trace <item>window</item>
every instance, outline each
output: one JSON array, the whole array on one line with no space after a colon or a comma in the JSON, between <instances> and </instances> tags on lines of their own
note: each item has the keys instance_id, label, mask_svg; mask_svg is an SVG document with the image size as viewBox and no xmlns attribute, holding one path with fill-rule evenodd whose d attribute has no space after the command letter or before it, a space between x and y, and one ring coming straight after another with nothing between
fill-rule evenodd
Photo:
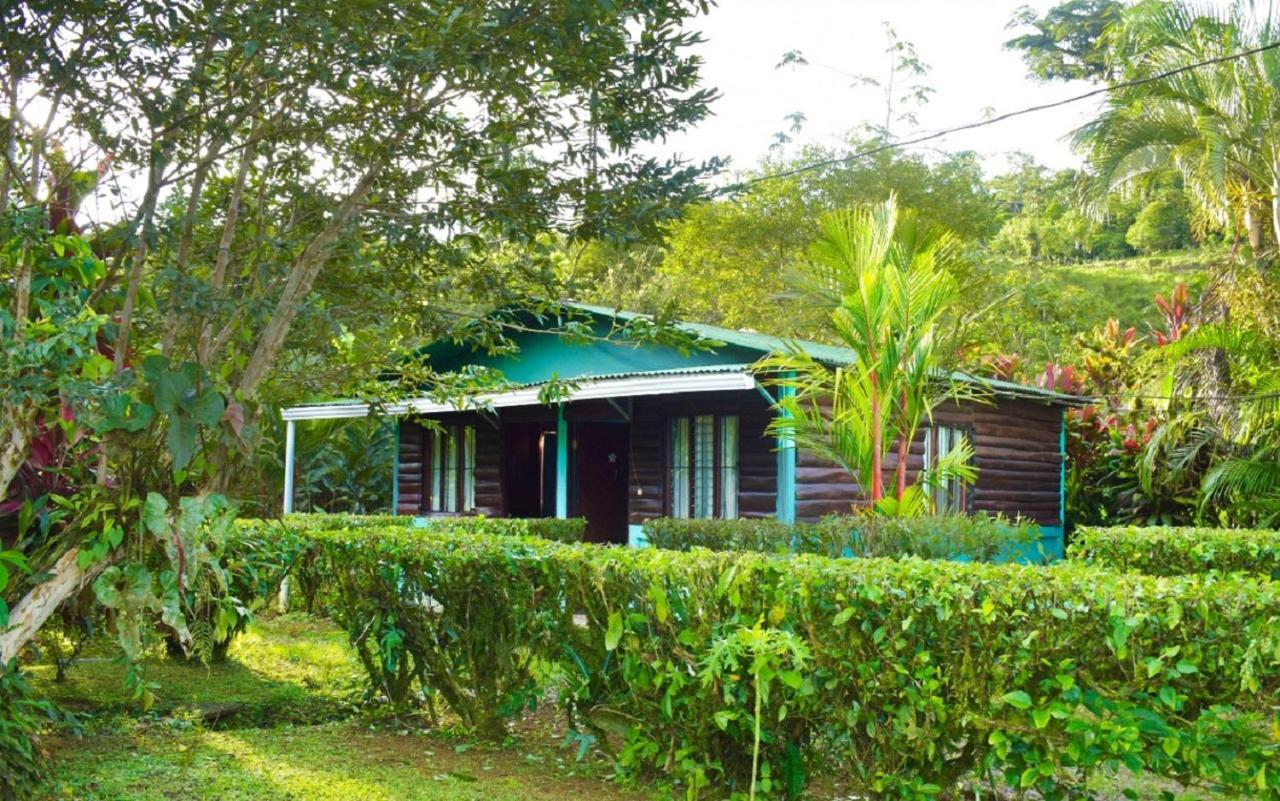
<instances>
[{"instance_id":1,"label":"window","mask_svg":"<svg viewBox=\"0 0 1280 801\"><path fill-rule=\"evenodd\" d=\"M942 426L932 426L925 429L924 470L931 470L945 457L970 438L969 432L962 428ZM953 476L930 489L935 509L938 513L954 513L968 511L968 494L966 485Z\"/></svg>"},{"instance_id":2,"label":"window","mask_svg":"<svg viewBox=\"0 0 1280 801\"><path fill-rule=\"evenodd\" d=\"M699 415L672 419L670 430L670 515L681 518L734 518L738 517L739 433L738 417L733 415Z\"/></svg>"},{"instance_id":3,"label":"window","mask_svg":"<svg viewBox=\"0 0 1280 801\"><path fill-rule=\"evenodd\" d=\"M428 484L426 511L445 513L475 510L475 427L468 425L446 425L425 431L428 460L426 473Z\"/></svg>"}]
</instances>

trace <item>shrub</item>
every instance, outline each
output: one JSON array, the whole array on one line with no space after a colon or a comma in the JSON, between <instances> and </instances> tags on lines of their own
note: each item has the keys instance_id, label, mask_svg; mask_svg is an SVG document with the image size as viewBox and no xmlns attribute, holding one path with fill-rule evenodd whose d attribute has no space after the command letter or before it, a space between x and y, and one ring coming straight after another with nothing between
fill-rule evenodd
<instances>
[{"instance_id":1,"label":"shrub","mask_svg":"<svg viewBox=\"0 0 1280 801\"><path fill-rule=\"evenodd\" d=\"M43 724L56 715L56 709L48 702L37 699L21 674L15 660L8 665L0 665L0 799L8 801L30 797L44 773L41 751L38 744L38 734Z\"/></svg>"},{"instance_id":2,"label":"shrub","mask_svg":"<svg viewBox=\"0 0 1280 801\"><path fill-rule=\"evenodd\" d=\"M562 542L581 542L585 532L585 520L581 518L494 518L482 516L463 516L422 518L409 515L368 515L308 513L284 515L279 521L285 526L303 534L314 531L371 528L405 528L428 529L439 532L478 533L513 536L534 536ZM253 529L261 525L262 521L251 519L238 522L244 528Z\"/></svg>"},{"instance_id":3,"label":"shrub","mask_svg":"<svg viewBox=\"0 0 1280 801\"><path fill-rule=\"evenodd\" d=\"M1226 529L1183 527L1129 527L1079 527L1068 550L1068 558L1113 569L1135 571L1152 575L1167 575L1241 571L1260 574L1280 580L1280 530Z\"/></svg>"},{"instance_id":4,"label":"shrub","mask_svg":"<svg viewBox=\"0 0 1280 801\"><path fill-rule=\"evenodd\" d=\"M664 773L690 787L742 793L755 781L762 796L795 797L816 767L848 777L860 794L924 799L954 788L967 777L992 775L1045 799L1076 797L1089 772L1120 767L1266 798L1280 797L1266 778L1275 760L1265 723L1280 683L1280 585L1237 575L1162 577L1115 573L1071 562L1048 568L903 559L833 560L819 556L587 547L536 539L392 529L318 531L312 568L332 590L338 619L347 627L376 686L404 699L415 682L439 695L466 724L497 736L507 720L546 697L551 680L581 742L613 734L620 738L619 767L632 774Z\"/></svg>"},{"instance_id":5,"label":"shrub","mask_svg":"<svg viewBox=\"0 0 1280 801\"><path fill-rule=\"evenodd\" d=\"M717 551L751 551L767 553L786 553L795 545L796 527L773 518L705 519L679 518L660 518L646 521L643 525L643 532L646 542L651 546L665 550L686 551L696 547Z\"/></svg>"},{"instance_id":6,"label":"shrub","mask_svg":"<svg viewBox=\"0 0 1280 801\"><path fill-rule=\"evenodd\" d=\"M747 518L728 520L664 518L645 522L644 532L649 545L670 550L687 550L698 547L719 551L751 551L767 553L798 552L834 557L848 556L869 557L917 556L928 559L957 558L986 562L1010 558L1018 552L1036 544L1037 528L1022 520L1012 521L1002 517L952 515L918 518L869 515L830 515L815 523L787 524L772 518Z\"/></svg>"},{"instance_id":7,"label":"shrub","mask_svg":"<svg viewBox=\"0 0 1280 801\"><path fill-rule=\"evenodd\" d=\"M462 534L487 534L507 536L530 536L565 543L582 542L585 531L585 518L489 518L481 516L429 519L423 528L432 532Z\"/></svg>"}]
</instances>

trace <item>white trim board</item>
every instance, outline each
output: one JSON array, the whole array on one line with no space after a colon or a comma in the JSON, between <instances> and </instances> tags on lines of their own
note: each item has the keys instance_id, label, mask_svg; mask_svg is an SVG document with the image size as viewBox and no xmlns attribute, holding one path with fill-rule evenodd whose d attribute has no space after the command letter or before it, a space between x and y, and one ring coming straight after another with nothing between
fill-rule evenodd
<instances>
[{"instance_id":1,"label":"white trim board","mask_svg":"<svg viewBox=\"0 0 1280 801\"><path fill-rule=\"evenodd\" d=\"M580 381L563 399L569 401L713 391L753 390L756 386L754 377L747 371L675 375L641 376ZM539 405L540 387L529 387L502 392L483 394L461 405L440 403L427 396L385 406L385 414L392 416L411 414L435 414L480 409ZM285 421L354 418L369 416L371 408L367 403L334 403L289 407L282 410L282 416Z\"/></svg>"}]
</instances>

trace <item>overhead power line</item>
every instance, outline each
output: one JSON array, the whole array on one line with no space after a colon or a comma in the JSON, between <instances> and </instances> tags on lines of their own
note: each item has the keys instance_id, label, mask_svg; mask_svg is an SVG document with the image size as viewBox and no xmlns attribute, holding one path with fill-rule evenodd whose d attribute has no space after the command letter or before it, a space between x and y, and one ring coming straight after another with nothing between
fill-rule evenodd
<instances>
[{"instance_id":1,"label":"overhead power line","mask_svg":"<svg viewBox=\"0 0 1280 801\"><path fill-rule=\"evenodd\" d=\"M1145 77L1109 85L1056 101L1027 107L988 118L940 130L908 139L882 144L839 157L827 159L735 183L718 190L715 195L731 194L766 181L789 177L811 171L850 162L883 152L911 146L939 139L952 134L989 126L1014 118L1064 106L1110 93L1114 91L1148 84L1204 67L1245 58L1280 47L1280 40L1248 50L1204 60Z\"/></svg>"}]
</instances>

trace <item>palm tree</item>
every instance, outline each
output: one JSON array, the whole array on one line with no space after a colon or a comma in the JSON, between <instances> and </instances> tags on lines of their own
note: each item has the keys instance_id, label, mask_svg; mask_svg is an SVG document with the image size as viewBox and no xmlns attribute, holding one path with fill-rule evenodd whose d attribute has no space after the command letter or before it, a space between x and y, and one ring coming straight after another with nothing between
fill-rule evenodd
<instances>
[{"instance_id":1,"label":"palm tree","mask_svg":"<svg viewBox=\"0 0 1280 801\"><path fill-rule=\"evenodd\" d=\"M818 236L796 281L799 289L828 310L832 334L854 354L849 364L831 368L794 346L757 364L772 384L782 387L780 410L772 425L775 433L793 438L799 446L828 458L857 477L860 488L873 504L885 498L883 464L892 446L897 452L894 499L900 507L909 497L906 468L909 447L920 424L938 404L963 392L960 384L941 379L943 365L953 350L940 325L960 294L957 283L947 268L956 256L952 234L920 223L913 213L899 211L893 196L884 202L823 216ZM972 481L972 469L963 464L964 450L942 467Z\"/></svg>"},{"instance_id":2,"label":"palm tree","mask_svg":"<svg viewBox=\"0 0 1280 801\"><path fill-rule=\"evenodd\" d=\"M1270 203L1274 241L1280 241L1280 69L1280 52L1272 50L1205 66L1143 84L1114 88L1099 118L1075 131L1074 142L1086 151L1102 192L1169 168L1177 169L1203 218L1221 229L1242 225L1256 258L1264 251L1266 207ZM1128 9L1107 35L1114 40L1120 79L1132 80L1247 51L1275 40L1280 28L1274 21L1257 22L1240 2L1222 13L1180 2L1142 2Z\"/></svg>"}]
</instances>

